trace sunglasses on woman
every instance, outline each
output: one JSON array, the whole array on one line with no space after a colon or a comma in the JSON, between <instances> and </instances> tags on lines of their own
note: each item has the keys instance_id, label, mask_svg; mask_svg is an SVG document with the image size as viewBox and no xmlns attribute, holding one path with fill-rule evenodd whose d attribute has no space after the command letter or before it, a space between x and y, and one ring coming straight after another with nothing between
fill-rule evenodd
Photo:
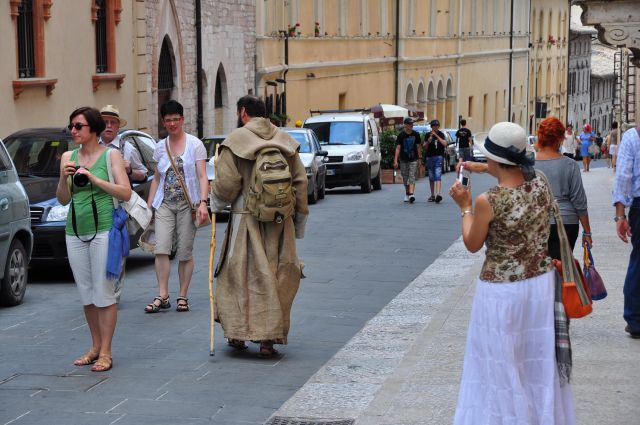
<instances>
[{"instance_id":1,"label":"sunglasses on woman","mask_svg":"<svg viewBox=\"0 0 640 425\"><path fill-rule=\"evenodd\" d=\"M76 123L74 124L69 124L67 127L70 132L74 127L77 131L83 130L81 129L86 126L88 127L90 125L86 124Z\"/></svg>"}]
</instances>

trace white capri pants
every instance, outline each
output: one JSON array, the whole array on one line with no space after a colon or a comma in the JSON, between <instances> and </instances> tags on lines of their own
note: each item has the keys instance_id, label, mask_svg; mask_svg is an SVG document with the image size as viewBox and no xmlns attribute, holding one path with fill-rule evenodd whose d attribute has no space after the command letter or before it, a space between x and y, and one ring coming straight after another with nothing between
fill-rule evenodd
<instances>
[{"instance_id":1,"label":"white capri pants","mask_svg":"<svg viewBox=\"0 0 640 425\"><path fill-rule=\"evenodd\" d=\"M117 280L108 280L106 276L106 271L109 241L109 231L99 232L91 242L83 242L74 235L66 235L66 243L69 261L80 296L83 305L94 305L98 307L107 307L116 303L115 288L115 284Z\"/></svg>"}]
</instances>

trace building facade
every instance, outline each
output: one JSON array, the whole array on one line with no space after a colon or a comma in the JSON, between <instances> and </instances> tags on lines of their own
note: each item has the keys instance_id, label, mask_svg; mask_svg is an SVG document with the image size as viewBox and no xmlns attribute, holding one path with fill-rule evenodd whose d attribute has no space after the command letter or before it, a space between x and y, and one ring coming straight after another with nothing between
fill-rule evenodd
<instances>
[{"instance_id":1,"label":"building facade","mask_svg":"<svg viewBox=\"0 0 640 425\"><path fill-rule=\"evenodd\" d=\"M614 103L616 76L614 69L614 60L615 48L595 42L592 44L591 77L590 122L594 131L602 133L604 135L608 134L611 127L611 123L616 120L614 116Z\"/></svg>"},{"instance_id":2,"label":"building facade","mask_svg":"<svg viewBox=\"0 0 640 425\"><path fill-rule=\"evenodd\" d=\"M306 118L311 110L365 108L381 103L392 103L422 110L428 120L438 118L444 127L457 127L459 117L466 117L468 126L475 132L487 131L494 122L512 120L524 126L527 122L529 15L529 1L515 1L512 12L510 0L335 0L291 1L264 0L256 4L256 93L267 98L275 113L286 113L291 122Z\"/></svg>"},{"instance_id":3,"label":"building facade","mask_svg":"<svg viewBox=\"0 0 640 425\"><path fill-rule=\"evenodd\" d=\"M569 48L569 81L568 104L568 114L567 123L573 124L575 129L579 132L584 123L591 122L591 71L592 49L592 40L598 32L592 27L584 26L581 21L582 9L578 6L571 6L571 18Z\"/></svg>"},{"instance_id":4,"label":"building facade","mask_svg":"<svg viewBox=\"0 0 640 425\"><path fill-rule=\"evenodd\" d=\"M567 118L567 77L568 73L567 52L569 41L569 2L553 0L532 0L530 6L530 34L529 95L529 116L528 129L531 134L535 134L537 125L540 119L549 116L554 116L564 122Z\"/></svg>"},{"instance_id":5,"label":"building facade","mask_svg":"<svg viewBox=\"0 0 640 425\"><path fill-rule=\"evenodd\" d=\"M255 2L251 0L81 0L73 1L47 0L8 0L0 5L0 22L4 28L11 28L10 36L0 38L0 44L9 59L0 63L0 124L3 137L19 129L46 126L65 126L69 113L78 106L89 105L97 107L107 104L117 105L131 128L139 128L156 136L162 132L158 114L159 105L170 98L180 101L185 107L185 128L189 133L207 135L227 133L236 126L235 101L241 96L253 90L254 81L255 29Z\"/></svg>"}]
</instances>

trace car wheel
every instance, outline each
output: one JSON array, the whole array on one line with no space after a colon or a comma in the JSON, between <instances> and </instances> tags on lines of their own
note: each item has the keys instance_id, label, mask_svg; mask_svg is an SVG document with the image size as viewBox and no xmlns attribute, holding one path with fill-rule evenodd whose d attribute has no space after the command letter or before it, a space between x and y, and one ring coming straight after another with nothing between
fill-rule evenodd
<instances>
[{"instance_id":1,"label":"car wheel","mask_svg":"<svg viewBox=\"0 0 640 425\"><path fill-rule=\"evenodd\" d=\"M369 193L373 190L372 189L370 174L370 169L367 165L365 172L364 180L361 184L361 191L364 193Z\"/></svg>"},{"instance_id":2,"label":"car wheel","mask_svg":"<svg viewBox=\"0 0 640 425\"><path fill-rule=\"evenodd\" d=\"M377 176L374 178L372 183L374 191L375 190L380 190L382 189L381 178L381 170L379 169Z\"/></svg>"},{"instance_id":3,"label":"car wheel","mask_svg":"<svg viewBox=\"0 0 640 425\"><path fill-rule=\"evenodd\" d=\"M19 240L15 239L11 242L5 266L4 275L1 282L0 291L0 305L11 306L17 305L22 302L26 289L28 270L28 262L26 252L22 244Z\"/></svg>"},{"instance_id":4,"label":"car wheel","mask_svg":"<svg viewBox=\"0 0 640 425\"><path fill-rule=\"evenodd\" d=\"M312 193L308 195L308 204L314 204L317 202L318 198L318 188L315 180L311 183L313 184L313 188Z\"/></svg>"},{"instance_id":5,"label":"car wheel","mask_svg":"<svg viewBox=\"0 0 640 425\"><path fill-rule=\"evenodd\" d=\"M318 199L324 199L325 197L325 193L326 189L325 184L325 178L323 175L322 180L322 184L318 192Z\"/></svg>"}]
</instances>

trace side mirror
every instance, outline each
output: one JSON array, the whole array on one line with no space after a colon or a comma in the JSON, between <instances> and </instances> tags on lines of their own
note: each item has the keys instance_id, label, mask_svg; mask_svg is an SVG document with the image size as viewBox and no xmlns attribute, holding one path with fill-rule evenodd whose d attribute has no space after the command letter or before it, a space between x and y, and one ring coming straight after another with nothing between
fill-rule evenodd
<instances>
[{"instance_id":1,"label":"side mirror","mask_svg":"<svg viewBox=\"0 0 640 425\"><path fill-rule=\"evenodd\" d=\"M318 156L322 156L324 157L328 156L328 151L322 150L318 150L317 153Z\"/></svg>"}]
</instances>

